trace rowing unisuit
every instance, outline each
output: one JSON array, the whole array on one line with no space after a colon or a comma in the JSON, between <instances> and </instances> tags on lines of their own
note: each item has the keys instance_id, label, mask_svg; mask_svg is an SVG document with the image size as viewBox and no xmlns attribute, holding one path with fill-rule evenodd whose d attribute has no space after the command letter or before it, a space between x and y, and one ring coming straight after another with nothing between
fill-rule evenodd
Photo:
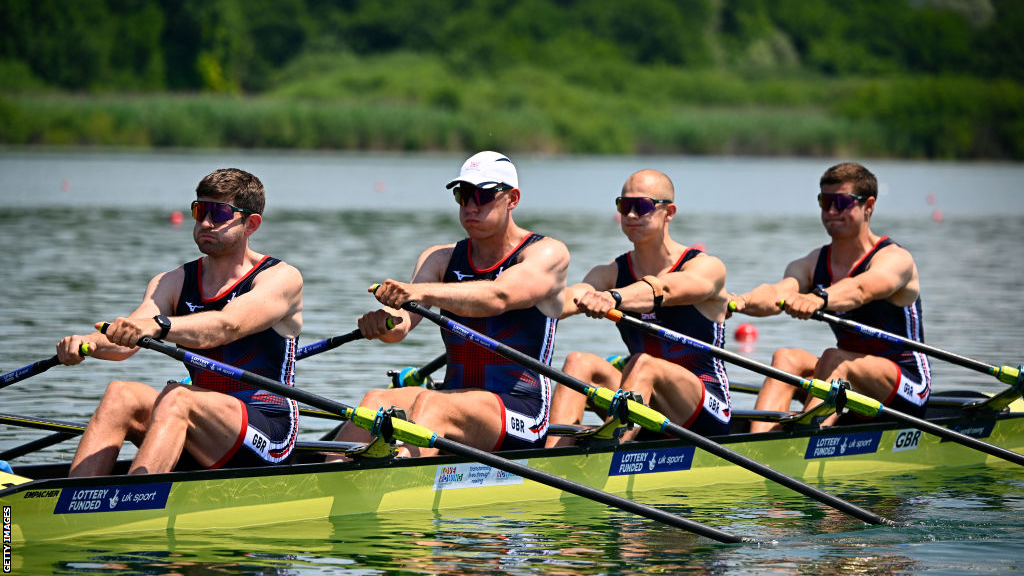
<instances>
[{"instance_id":1,"label":"rowing unisuit","mask_svg":"<svg viewBox=\"0 0 1024 576\"><path fill-rule=\"evenodd\" d=\"M703 384L701 404L702 409L694 413L684 426L704 435L728 434L731 415L731 401L728 388L728 379L723 361L708 354L655 336L623 324L617 324L622 339L631 354L645 353L679 365L696 375ZM720 348L725 346L725 324L710 320L693 305L661 306L649 313L624 312L624 314L682 333ZM618 273L615 286L621 287L636 283L639 279L633 270L630 251L616 258ZM679 271L685 263L704 252L694 248L688 248L671 268L671 272Z\"/></svg>"},{"instance_id":2,"label":"rowing unisuit","mask_svg":"<svg viewBox=\"0 0 1024 576\"><path fill-rule=\"evenodd\" d=\"M212 467L272 464L286 461L292 453L298 430L298 407L296 402L227 377L187 365L194 385L233 396L242 403L244 421L240 435L233 449ZM294 368L297 339L281 336L272 327L224 345L208 349L189 349L206 357L294 386ZM184 264L185 277L175 310L175 315L185 315L210 310L221 310L234 298L249 291L256 275L281 261L268 255L263 257L245 276L228 289L210 299L202 296L202 259Z\"/></svg>"},{"instance_id":3,"label":"rowing unisuit","mask_svg":"<svg viewBox=\"0 0 1024 576\"><path fill-rule=\"evenodd\" d=\"M887 358L894 363L899 373L897 383L891 396L884 401L885 405L916 416L922 416L930 393L931 374L928 358L923 353L906 350L882 339L859 334L836 326L831 326L839 349ZM921 300L919 296L912 305L901 307L882 300L875 300L848 312L836 313L837 316L901 336L914 341L923 342L923 323ZM830 265L830 245L825 245L820 250L813 277L814 284L824 289L835 282ZM850 272L850 277L864 273L871 260L878 251L891 244L897 244L885 235L875 245Z\"/></svg>"},{"instance_id":4,"label":"rowing unisuit","mask_svg":"<svg viewBox=\"0 0 1024 576\"><path fill-rule=\"evenodd\" d=\"M548 378L445 330L440 330L447 352L447 369L444 385L445 389L482 388L497 394L503 405L506 429L496 449L510 449L541 444L547 432L551 386ZM443 310L444 315L548 365L552 357L557 319L549 318L535 306L527 309L507 311L499 315L482 318L465 317ZM522 250L545 237L531 232L515 249L494 266L481 270L472 265L470 238L456 243L443 278L445 283L496 279L503 271L516 264Z\"/></svg>"}]
</instances>

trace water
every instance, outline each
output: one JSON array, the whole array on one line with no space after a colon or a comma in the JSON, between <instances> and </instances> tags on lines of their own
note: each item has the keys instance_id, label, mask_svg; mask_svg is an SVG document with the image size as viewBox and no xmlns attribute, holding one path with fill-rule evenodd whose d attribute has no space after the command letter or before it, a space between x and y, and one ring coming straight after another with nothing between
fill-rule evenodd
<instances>
[{"instance_id":1,"label":"water","mask_svg":"<svg viewBox=\"0 0 1024 576\"><path fill-rule=\"evenodd\" d=\"M866 528L778 488L710 495L644 494L641 500L740 534L779 541L769 548L720 546L584 501L431 514L363 518L236 533L71 543L17 551L25 573L109 573L356 574L404 570L435 573L554 572L587 574L640 572L793 573L965 573L1020 570L1024 476L1013 467L899 476L882 483L852 480L821 486L874 511L912 522L911 529ZM186 207L201 176L219 167L238 166L261 176L269 191L267 219L253 239L254 248L297 265L305 278L304 344L353 329L356 317L376 304L365 287L386 277L408 279L421 248L461 237L454 204L443 186L464 159L456 156L243 154L221 153L143 154L0 152L0 325L6 326L0 368L3 373L53 354L55 342L65 334L90 331L92 323L131 312L151 276L197 256L188 225L173 227L167 216ZM818 175L833 162L803 159L526 157L517 159L524 196L515 218L523 226L564 240L571 252L570 282L629 248L614 220L612 200L628 173L647 166L664 170L675 180L680 211L671 234L686 244L701 243L727 264L730 290L745 291L762 282L776 281L789 261L826 242L814 202ZM872 229L891 235L914 254L921 274L928 343L993 364L1020 364L1024 346L1021 236L1024 210L1018 201L1024 168L1019 165L950 164L868 161L883 189ZM185 375L179 363L143 350L126 362L87 361L76 367L59 367L0 391L2 412L86 422L110 379L134 379L156 384ZM441 351L436 328L425 323L398 346L358 341L300 363L298 386L353 405L370 386L386 384L385 370L426 363ZM762 319L739 317L728 322L729 336L740 321L753 323L761 336L747 356L767 364L775 347L790 346L819 350L833 342L827 325L781 317ZM572 349L611 355L623 351L611 323L578 317L560 323L555 365ZM935 360L934 389L999 390L1002 385L990 377ZM16 464L71 459L74 441L19 458ZM45 434L21 428L0 427L0 451ZM310 418L303 423L304 439L315 439L332 425ZM757 375L731 366L734 381L761 381ZM754 398L734 393L736 407L751 408Z\"/></svg>"}]
</instances>

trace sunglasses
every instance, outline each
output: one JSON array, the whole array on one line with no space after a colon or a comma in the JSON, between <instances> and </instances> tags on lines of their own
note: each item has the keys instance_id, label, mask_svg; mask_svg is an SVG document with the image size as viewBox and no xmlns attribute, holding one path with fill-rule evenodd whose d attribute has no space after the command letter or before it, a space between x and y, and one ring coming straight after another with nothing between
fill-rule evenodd
<instances>
[{"instance_id":1,"label":"sunglasses","mask_svg":"<svg viewBox=\"0 0 1024 576\"><path fill-rule=\"evenodd\" d=\"M484 188L463 183L456 186L453 190L454 197L457 203L464 207L471 198L475 202L477 206L482 206L494 201L498 193L504 191L513 189L511 186L495 183L488 182L483 184L499 184L488 188Z\"/></svg>"},{"instance_id":2,"label":"sunglasses","mask_svg":"<svg viewBox=\"0 0 1024 576\"><path fill-rule=\"evenodd\" d=\"M224 202L204 201L195 200L191 204L192 217L197 221L203 221L209 213L213 223L223 223L232 220L236 211L245 214L255 214L251 210L240 208Z\"/></svg>"},{"instance_id":3,"label":"sunglasses","mask_svg":"<svg viewBox=\"0 0 1024 576\"><path fill-rule=\"evenodd\" d=\"M827 211L830 206L834 206L837 212L843 212L851 207L857 202L863 202L870 196L864 195L859 195L832 193L823 193L818 194L818 202L821 209Z\"/></svg>"},{"instance_id":4,"label":"sunglasses","mask_svg":"<svg viewBox=\"0 0 1024 576\"><path fill-rule=\"evenodd\" d=\"M615 199L617 209L620 214L627 215L632 211L636 213L638 217L642 217L655 210L658 204L669 204L673 201L662 199L656 199L648 197L626 197L620 196Z\"/></svg>"}]
</instances>

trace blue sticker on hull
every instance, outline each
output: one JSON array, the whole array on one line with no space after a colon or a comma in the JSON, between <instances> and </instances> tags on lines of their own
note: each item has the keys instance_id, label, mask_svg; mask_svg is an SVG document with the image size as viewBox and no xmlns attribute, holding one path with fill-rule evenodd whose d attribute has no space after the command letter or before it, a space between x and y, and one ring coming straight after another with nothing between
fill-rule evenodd
<instances>
[{"instance_id":1,"label":"blue sticker on hull","mask_svg":"<svg viewBox=\"0 0 1024 576\"><path fill-rule=\"evenodd\" d=\"M165 508L172 482L120 486L77 488L66 488L62 490L53 514L62 514L157 509Z\"/></svg>"},{"instance_id":2,"label":"blue sticker on hull","mask_svg":"<svg viewBox=\"0 0 1024 576\"><path fill-rule=\"evenodd\" d=\"M995 420L982 421L965 424L954 424L948 428L952 430L976 439L987 438L991 435L995 425ZM951 441L943 437L939 442L946 442Z\"/></svg>"},{"instance_id":3,"label":"blue sticker on hull","mask_svg":"<svg viewBox=\"0 0 1024 576\"><path fill-rule=\"evenodd\" d=\"M609 471L609 476L687 470L691 468L695 449L692 445L688 447L635 451L614 453Z\"/></svg>"},{"instance_id":4,"label":"blue sticker on hull","mask_svg":"<svg viewBox=\"0 0 1024 576\"><path fill-rule=\"evenodd\" d=\"M810 437L804 459L835 457L877 452L882 431L845 434L840 434Z\"/></svg>"}]
</instances>

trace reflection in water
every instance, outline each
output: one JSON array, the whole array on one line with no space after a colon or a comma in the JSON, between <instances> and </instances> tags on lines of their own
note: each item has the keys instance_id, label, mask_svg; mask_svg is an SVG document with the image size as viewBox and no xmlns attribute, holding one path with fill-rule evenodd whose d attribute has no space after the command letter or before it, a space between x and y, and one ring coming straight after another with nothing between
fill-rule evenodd
<instances>
[{"instance_id":1,"label":"reflection in water","mask_svg":"<svg viewBox=\"0 0 1024 576\"><path fill-rule=\"evenodd\" d=\"M437 514L412 512L382 516L373 515L280 525L229 532L195 533L97 539L32 546L14 552L16 573L137 574L364 574L370 572L412 572L436 574L548 573L568 574L713 572L832 575L914 573L967 566L1012 568L1016 559L1007 552L1023 544L1024 482L1014 467L936 472L834 482L822 487L868 509L909 522L910 527L872 527L792 493L767 486L744 486L741 494L729 490L693 495L670 492L646 492L636 499L770 544L757 546L719 544L575 497L556 504L536 503ZM1002 544L985 546L988 538L1001 538Z\"/></svg>"}]
</instances>

